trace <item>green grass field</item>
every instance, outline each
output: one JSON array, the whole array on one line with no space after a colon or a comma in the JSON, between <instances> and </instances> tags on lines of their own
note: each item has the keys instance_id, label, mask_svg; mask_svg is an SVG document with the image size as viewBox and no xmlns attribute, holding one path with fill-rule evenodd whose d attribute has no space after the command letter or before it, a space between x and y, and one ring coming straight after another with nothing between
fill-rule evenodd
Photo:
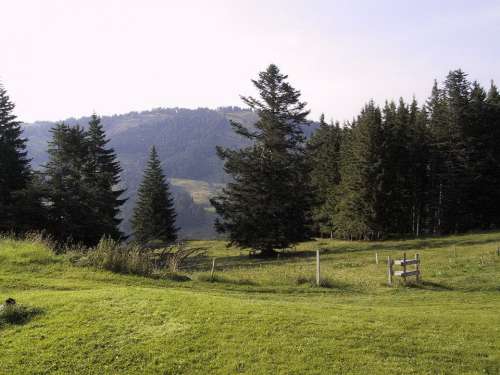
<instances>
[{"instance_id":1,"label":"green grass field","mask_svg":"<svg viewBox=\"0 0 500 375\"><path fill-rule=\"evenodd\" d=\"M23 325L0 324L0 374L284 374L500 374L500 256L496 255L500 232L441 238L373 243L321 240L305 243L273 260L251 259L243 252L226 248L224 242L198 241L193 245L207 247L207 255L192 259L183 270L194 281L180 282L119 274L73 266L65 256L55 256L41 244L0 239L0 300L12 297L22 304L43 311ZM423 285L386 287L386 257L400 258L405 250L410 257L419 252L422 260ZM314 278L315 262L313 249L322 248L321 264L324 287L315 287L308 281ZM208 282L212 257L216 257L216 282ZM379 254L380 264L375 264L375 251Z\"/></svg>"}]
</instances>

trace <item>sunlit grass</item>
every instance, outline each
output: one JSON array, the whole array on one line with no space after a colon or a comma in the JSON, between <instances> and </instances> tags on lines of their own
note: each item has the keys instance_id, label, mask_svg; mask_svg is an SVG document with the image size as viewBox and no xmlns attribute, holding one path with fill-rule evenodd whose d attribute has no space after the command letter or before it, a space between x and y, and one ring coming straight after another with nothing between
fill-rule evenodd
<instances>
[{"instance_id":1,"label":"sunlit grass","mask_svg":"<svg viewBox=\"0 0 500 375\"><path fill-rule=\"evenodd\" d=\"M500 367L500 257L496 255L500 232L430 239L369 243L321 240L302 244L294 250L275 259L250 258L245 251L227 247L222 241L196 241L193 245L207 247L207 255L192 259L182 271L193 280L184 282L119 274L71 265L66 256L53 254L44 246L35 242L0 240L0 302L11 296L23 305L36 307L44 312L19 325L0 326L0 374L80 373L105 374L208 374L277 374L499 374ZM422 285L387 287L386 257L400 258L404 251L411 258L417 252L421 255L423 279ZM315 251L320 248L322 287L314 287ZM214 278L210 272L213 257L216 261ZM375 252L379 252L379 265L375 264Z\"/></svg>"}]
</instances>

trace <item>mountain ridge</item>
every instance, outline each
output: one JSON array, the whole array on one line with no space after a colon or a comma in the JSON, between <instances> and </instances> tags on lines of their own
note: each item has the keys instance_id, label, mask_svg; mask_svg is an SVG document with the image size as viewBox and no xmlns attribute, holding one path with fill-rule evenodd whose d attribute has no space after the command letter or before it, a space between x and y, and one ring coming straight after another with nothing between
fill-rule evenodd
<instances>
[{"instance_id":1,"label":"mountain ridge","mask_svg":"<svg viewBox=\"0 0 500 375\"><path fill-rule=\"evenodd\" d=\"M129 198L122 208L123 221L122 230L130 234L129 220L132 214L136 192L141 180L149 149L153 144L157 148L164 171L171 185L178 214L178 224L181 228L181 236L187 238L215 238L216 234L213 228L214 216L207 199L229 180L223 170L223 162L216 156L215 146L239 148L249 145L249 141L234 133L230 125L230 121L236 121L251 127L258 119L257 114L247 109L231 106L214 109L204 108L193 109L179 108L157 108L140 112L132 111L127 113L101 117L102 124L122 166L122 186L127 189L125 196ZM24 135L28 140L28 153L34 169L40 169L48 159L47 150L48 142L51 138L50 129L55 124L61 122L71 125L87 126L90 116L71 118L58 122L40 121L23 124ZM306 135L310 134L315 126L305 128Z\"/></svg>"}]
</instances>

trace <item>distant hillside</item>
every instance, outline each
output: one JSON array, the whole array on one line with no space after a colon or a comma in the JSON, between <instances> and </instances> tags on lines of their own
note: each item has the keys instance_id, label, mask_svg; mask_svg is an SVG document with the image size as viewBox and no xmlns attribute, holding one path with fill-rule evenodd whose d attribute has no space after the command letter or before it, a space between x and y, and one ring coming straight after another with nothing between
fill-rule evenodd
<instances>
[{"instance_id":1,"label":"distant hillside","mask_svg":"<svg viewBox=\"0 0 500 375\"><path fill-rule=\"evenodd\" d=\"M227 181L222 164L214 151L217 145L234 148L238 148L248 145L247 141L233 132L229 120L235 120L250 126L257 120L257 114L237 107L224 107L217 110L202 108L194 110L177 108L161 109L103 117L102 121L124 170L122 177L123 184L127 189L128 200L123 209L124 222L123 229L128 232L130 228L128 223L134 203L136 190L141 179L149 148L154 144L158 150L164 170L171 181L176 201L178 216L178 225L182 227L182 236L201 238L214 237L213 224L214 215L208 204L208 198ZM55 124L51 122L36 122L31 124L24 124L24 133L28 140L28 150L34 167L38 168L47 161L47 144L50 139L50 128ZM87 126L89 117L77 119L72 118L64 121L66 124ZM312 130L313 126L305 128L308 135Z\"/></svg>"}]
</instances>

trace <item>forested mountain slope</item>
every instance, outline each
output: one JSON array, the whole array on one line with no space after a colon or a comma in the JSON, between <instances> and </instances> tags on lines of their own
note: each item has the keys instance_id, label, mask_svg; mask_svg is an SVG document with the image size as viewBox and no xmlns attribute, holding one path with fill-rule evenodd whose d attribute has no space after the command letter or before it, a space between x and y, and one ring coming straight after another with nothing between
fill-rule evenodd
<instances>
[{"instance_id":1,"label":"forested mountain slope","mask_svg":"<svg viewBox=\"0 0 500 375\"><path fill-rule=\"evenodd\" d=\"M237 107L223 107L216 110L201 108L193 110L177 108L159 109L102 117L102 122L110 139L110 144L115 150L124 170L122 177L123 184L127 189L126 196L130 198L123 207L124 222L123 229L129 233L129 220L135 200L136 191L141 179L149 150L152 145L156 146L162 162L162 166L172 185L178 214L178 225L182 228L180 236L202 238L215 236L212 226L213 218L207 199L209 195L227 181L222 165L215 152L216 145L234 148L238 148L246 145L246 141L232 131L229 120L234 120L250 126L257 120L257 114ZM31 124L24 124L24 134L28 139L28 149L34 168L39 169L47 160L47 144L50 138L50 130L54 122L36 122ZM90 117L78 118L73 118L63 121L68 124L86 126ZM305 128L306 134L310 134L314 126Z\"/></svg>"}]
</instances>

